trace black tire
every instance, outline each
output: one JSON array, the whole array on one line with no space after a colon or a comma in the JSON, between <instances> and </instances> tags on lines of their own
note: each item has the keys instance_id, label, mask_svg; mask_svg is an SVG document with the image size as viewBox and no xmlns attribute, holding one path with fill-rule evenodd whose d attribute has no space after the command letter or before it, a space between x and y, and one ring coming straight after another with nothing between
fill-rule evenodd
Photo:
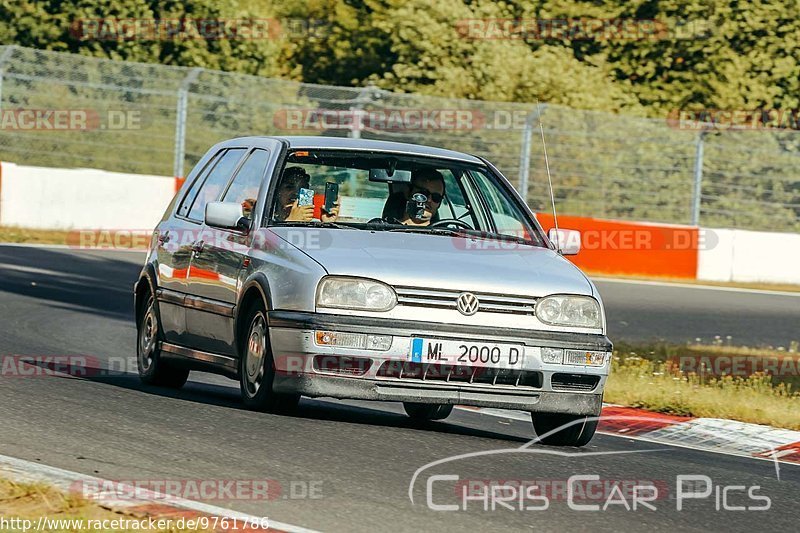
<instances>
[{"instance_id":1,"label":"black tire","mask_svg":"<svg viewBox=\"0 0 800 533\"><path fill-rule=\"evenodd\" d=\"M139 376L142 382L149 385L165 387L179 390L186 382L190 371L184 368L175 367L162 359L158 344L161 339L161 330L153 296L149 291L144 294L145 303L138 314L137 321L137 365Z\"/></svg>"},{"instance_id":2,"label":"black tire","mask_svg":"<svg viewBox=\"0 0 800 533\"><path fill-rule=\"evenodd\" d=\"M421 421L432 420L441 420L447 418L451 413L453 409L453 405L419 403L409 402L403 402L404 409L409 417L415 420Z\"/></svg>"},{"instance_id":3,"label":"black tire","mask_svg":"<svg viewBox=\"0 0 800 533\"><path fill-rule=\"evenodd\" d=\"M597 428L598 422L597 417L554 413L532 413L532 423L536 434L540 437L559 428L563 428L556 432L539 439L539 443L555 446L567 446L582 447L590 442Z\"/></svg>"},{"instance_id":4,"label":"black tire","mask_svg":"<svg viewBox=\"0 0 800 533\"><path fill-rule=\"evenodd\" d=\"M256 302L247 312L245 321L246 326L239 341L239 366L240 390L243 403L250 409L259 411L281 413L291 412L298 406L300 394L278 394L273 391L273 385L275 373L275 366L270 344L265 308L261 302Z\"/></svg>"}]
</instances>

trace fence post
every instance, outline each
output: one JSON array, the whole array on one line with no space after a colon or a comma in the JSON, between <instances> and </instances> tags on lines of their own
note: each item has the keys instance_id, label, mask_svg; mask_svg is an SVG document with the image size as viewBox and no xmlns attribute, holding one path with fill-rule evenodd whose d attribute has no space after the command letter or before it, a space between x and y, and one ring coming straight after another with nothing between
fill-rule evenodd
<instances>
[{"instance_id":1,"label":"fence post","mask_svg":"<svg viewBox=\"0 0 800 533\"><path fill-rule=\"evenodd\" d=\"M188 88L197 78L203 69L196 67L191 69L181 83L178 92L178 96L176 112L175 146L174 159L173 176L178 179L184 178L183 171L183 167L185 155L185 146L186 120L188 104Z\"/></svg>"},{"instance_id":2,"label":"fence post","mask_svg":"<svg viewBox=\"0 0 800 533\"><path fill-rule=\"evenodd\" d=\"M353 119L350 127L349 138L357 139L361 138L361 131L363 128L364 105L371 102L373 93L377 89L372 85L368 85L361 89L355 99L354 98L355 105L351 106L350 110Z\"/></svg>"},{"instance_id":3,"label":"fence post","mask_svg":"<svg viewBox=\"0 0 800 533\"><path fill-rule=\"evenodd\" d=\"M694 178L693 201L691 216L691 225L695 226L699 226L702 190L703 165L704 153L704 141L707 131L702 131L697 135L696 148L696 153L694 167Z\"/></svg>"},{"instance_id":4,"label":"fence post","mask_svg":"<svg viewBox=\"0 0 800 533\"><path fill-rule=\"evenodd\" d=\"M5 70L5 66L6 62L13 52L15 48L15 45L11 45L9 46L4 46L3 49L2 54L0 54L0 110L2 110L2 99L3 85Z\"/></svg>"},{"instance_id":5,"label":"fence post","mask_svg":"<svg viewBox=\"0 0 800 533\"><path fill-rule=\"evenodd\" d=\"M548 105L543 104L534 111L528 113L522 133L519 172L520 179L518 191L527 205L528 202L529 175L530 171L531 147L535 124Z\"/></svg>"}]
</instances>

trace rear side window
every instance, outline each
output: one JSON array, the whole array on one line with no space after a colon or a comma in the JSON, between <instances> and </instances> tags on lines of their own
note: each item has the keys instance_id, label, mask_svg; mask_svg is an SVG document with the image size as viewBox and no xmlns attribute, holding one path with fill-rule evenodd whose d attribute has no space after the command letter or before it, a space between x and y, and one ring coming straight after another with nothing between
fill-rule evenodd
<instances>
[{"instance_id":1,"label":"rear side window","mask_svg":"<svg viewBox=\"0 0 800 533\"><path fill-rule=\"evenodd\" d=\"M269 156L269 152L261 149L255 149L248 157L237 173L227 191L223 197L222 201L227 202L238 203L242 205L245 217L251 219L254 208Z\"/></svg>"},{"instance_id":2,"label":"rear side window","mask_svg":"<svg viewBox=\"0 0 800 533\"><path fill-rule=\"evenodd\" d=\"M209 172L214 168L220 157L227 150L219 150L209 161L192 183L178 209L177 214L184 217L187 216L192 203L196 196L198 190L206 178Z\"/></svg>"},{"instance_id":3,"label":"rear side window","mask_svg":"<svg viewBox=\"0 0 800 533\"><path fill-rule=\"evenodd\" d=\"M188 214L188 218L198 221L202 221L204 217L205 209L206 204L219 199L238 162L241 158L246 149L242 148L235 148L229 150L221 157L212 170L208 173L199 189L197 195L192 204Z\"/></svg>"}]
</instances>

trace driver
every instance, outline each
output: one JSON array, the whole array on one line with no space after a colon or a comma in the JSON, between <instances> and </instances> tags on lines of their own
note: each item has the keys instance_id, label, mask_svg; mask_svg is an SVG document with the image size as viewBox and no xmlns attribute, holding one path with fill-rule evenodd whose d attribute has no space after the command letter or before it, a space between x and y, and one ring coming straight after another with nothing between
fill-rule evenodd
<instances>
[{"instance_id":1,"label":"driver","mask_svg":"<svg viewBox=\"0 0 800 533\"><path fill-rule=\"evenodd\" d=\"M402 224L412 226L429 226L436 215L444 197L445 183L443 175L438 171L432 168L421 168L412 174L410 185L407 197L407 207L399 220ZM414 194L423 194L426 199L423 209L416 209L416 204L413 199Z\"/></svg>"}]
</instances>

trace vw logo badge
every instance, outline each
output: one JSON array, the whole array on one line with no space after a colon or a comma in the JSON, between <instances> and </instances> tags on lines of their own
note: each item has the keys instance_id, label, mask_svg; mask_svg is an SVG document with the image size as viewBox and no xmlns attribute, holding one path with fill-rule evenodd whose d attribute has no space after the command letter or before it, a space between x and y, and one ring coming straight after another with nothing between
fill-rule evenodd
<instances>
[{"instance_id":1,"label":"vw logo badge","mask_svg":"<svg viewBox=\"0 0 800 533\"><path fill-rule=\"evenodd\" d=\"M463 293L459 295L457 302L457 309L464 315L469 316L474 315L478 311L479 305L479 300L474 294L470 293Z\"/></svg>"}]
</instances>

